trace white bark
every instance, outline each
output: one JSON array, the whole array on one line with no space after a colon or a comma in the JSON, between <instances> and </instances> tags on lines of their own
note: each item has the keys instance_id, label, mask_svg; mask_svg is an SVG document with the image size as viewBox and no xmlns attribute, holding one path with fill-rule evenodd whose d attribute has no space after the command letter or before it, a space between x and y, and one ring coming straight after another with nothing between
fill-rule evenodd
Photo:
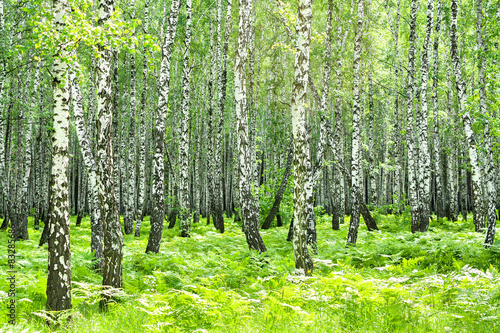
<instances>
[{"instance_id":1,"label":"white bark","mask_svg":"<svg viewBox=\"0 0 500 333\"><path fill-rule=\"evenodd\" d=\"M356 244L358 230L360 219L360 203L358 199L357 193L360 193L361 181L361 146L362 142L361 125L361 103L360 88L361 70L362 34L364 15L363 0L358 0L358 12L356 32L354 44L354 61L353 103L353 119L352 124L353 128L352 141L352 161L351 165L352 189L352 198L353 204L347 243Z\"/></svg>"},{"instance_id":2,"label":"white bark","mask_svg":"<svg viewBox=\"0 0 500 333\"><path fill-rule=\"evenodd\" d=\"M172 0L169 21L167 31L164 42L162 46L162 52L159 85L159 97L158 106L156 109L156 123L153 129L153 138L154 142L153 157L153 173L152 196L152 205L153 211L151 217L151 230L147 245L146 252L151 252L158 253L163 230L163 222L165 214L165 206L164 179L165 175L164 166L165 153L164 142L168 104L170 76L170 63L178 20L180 0Z\"/></svg>"},{"instance_id":3,"label":"white bark","mask_svg":"<svg viewBox=\"0 0 500 333\"><path fill-rule=\"evenodd\" d=\"M237 124L237 130L239 138L239 149L238 154L239 166L239 189L242 219L248 245L250 249L265 253L266 248L260 235L259 230L259 214L254 196L251 190L252 169L251 158L252 150L250 146L249 139L246 81L246 67L248 59L248 54L249 34L247 29L250 16L251 5L249 0L239 0L239 14L238 45L235 56L234 82L235 90L234 94L235 98Z\"/></svg>"},{"instance_id":4,"label":"white bark","mask_svg":"<svg viewBox=\"0 0 500 333\"><path fill-rule=\"evenodd\" d=\"M67 54L63 46L54 56L52 69L53 81L53 124L54 128L52 136L52 166L51 171L48 245L49 249L47 287L47 301L46 306L48 310L55 311L71 309L71 267L69 202L68 187L69 145L69 95L67 74L68 66L64 59ZM56 31L61 37L66 27L65 22L69 7L65 0L53 0L53 11L55 18Z\"/></svg>"},{"instance_id":5,"label":"white bark","mask_svg":"<svg viewBox=\"0 0 500 333\"><path fill-rule=\"evenodd\" d=\"M475 139L473 134L471 116L466 108L467 96L465 82L463 79L462 74L460 59L458 52L457 39L457 19L458 9L457 0L452 0L451 9L451 25L450 29L451 51L451 59L453 67L453 72L455 76L456 86L459 103L459 107L464 126L471 167L471 171L472 193L475 211L474 220L475 229L477 232L482 231L485 226L485 218L484 203L481 185L481 172L478 159Z\"/></svg>"},{"instance_id":6,"label":"white bark","mask_svg":"<svg viewBox=\"0 0 500 333\"><path fill-rule=\"evenodd\" d=\"M307 247L307 210L308 206L307 197L307 184L309 180L308 169L309 157L308 134L306 128L305 109L309 67L309 60L312 12L312 4L310 0L299 0L298 5L298 12L296 28L297 36L295 59L295 79L293 84L291 105L292 123L292 130L294 145L294 158L293 162L294 168L294 209L293 244L295 259L295 266L302 274L311 275L313 268L313 263Z\"/></svg>"},{"instance_id":7,"label":"white bark","mask_svg":"<svg viewBox=\"0 0 500 333\"><path fill-rule=\"evenodd\" d=\"M179 192L180 214L180 224L181 236L186 237L190 237L191 222L189 196L189 112L190 90L190 77L191 73L190 56L192 8L191 0L186 0L186 17L185 40L185 47L183 63L182 86L182 97L181 108L180 131L179 158Z\"/></svg>"},{"instance_id":8,"label":"white bark","mask_svg":"<svg viewBox=\"0 0 500 333\"><path fill-rule=\"evenodd\" d=\"M428 54L431 39L434 8L434 0L428 0L427 5L427 18L426 33L422 49L421 74L420 96L421 95L420 111L417 115L418 141L418 153L419 157L418 166L419 199L420 215L420 231L425 232L428 230L430 214L430 184L431 180L430 173L430 157L428 145L428 127L427 122L428 114L427 87L429 72L429 58Z\"/></svg>"},{"instance_id":9,"label":"white bark","mask_svg":"<svg viewBox=\"0 0 500 333\"><path fill-rule=\"evenodd\" d=\"M86 129L81 96L78 77L75 75L75 71L71 69L69 76L71 87L71 94L73 105L74 119L76 131L85 167L88 173L88 178L90 186L91 213L93 216L91 219L91 252L94 252L95 259L100 261L98 264L101 269L104 262L100 259L103 259L103 228L99 206L98 187L99 181L97 173L96 162L91 147L90 139ZM75 69L78 69L78 63L75 63Z\"/></svg>"}]
</instances>

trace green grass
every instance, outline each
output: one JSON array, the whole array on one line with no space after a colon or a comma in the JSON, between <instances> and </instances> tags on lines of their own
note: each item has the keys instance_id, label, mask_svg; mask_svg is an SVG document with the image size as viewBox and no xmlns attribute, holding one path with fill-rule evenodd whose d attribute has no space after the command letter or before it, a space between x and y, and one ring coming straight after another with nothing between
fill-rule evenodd
<instances>
[{"instance_id":1,"label":"green grass","mask_svg":"<svg viewBox=\"0 0 500 333\"><path fill-rule=\"evenodd\" d=\"M444 221L432 222L428 234L411 234L404 218L389 216L377 216L381 231L368 233L362 225L356 246L345 248L348 223L341 225L341 231L329 230L330 219L326 216L318 217L318 255L314 256L315 268L312 278L294 276L294 261L291 243L286 242L287 227L261 231L268 250L264 258L248 250L240 226L226 218L226 234L219 234L203 220L192 227L192 239L180 238L178 228L164 231L160 254L144 254L149 232L149 221L144 222L142 236L138 239L128 234L124 239L124 293L117 304L112 304L108 313L103 314L98 311L99 289L102 279L90 269L90 227L88 217L78 229L73 218L71 223L73 322L63 331L76 332L376 332L500 332L500 248L498 244L486 250L482 246L484 235L474 233L471 221L448 222ZM37 248L41 231L32 230L30 223L30 240L17 242L17 326L6 325L7 277L7 232L0 232L0 332L51 332L44 319L47 260L47 247Z\"/></svg>"}]
</instances>

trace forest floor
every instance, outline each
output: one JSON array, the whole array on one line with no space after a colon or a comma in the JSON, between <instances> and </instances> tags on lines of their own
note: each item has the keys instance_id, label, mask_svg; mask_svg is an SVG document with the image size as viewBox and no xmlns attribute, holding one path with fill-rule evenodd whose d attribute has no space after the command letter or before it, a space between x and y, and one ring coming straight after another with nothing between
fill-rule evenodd
<instances>
[{"instance_id":1,"label":"forest floor","mask_svg":"<svg viewBox=\"0 0 500 333\"><path fill-rule=\"evenodd\" d=\"M212 225L206 227L205 220L192 226L192 238L178 238L179 229L165 229L159 255L144 254L149 232L149 222L147 217L140 239L128 234L124 238L123 292L117 304L111 305L108 313L99 313L98 305L101 277L91 270L90 235L89 218L84 219L81 227L75 227L75 218L71 217L71 233L73 297L72 323L63 331L76 332L371 332L500 332L500 247L498 243L489 249L483 249L484 234L474 234L472 220L454 222L433 221L428 233L410 234L407 219L390 215L377 217L381 231L368 233L362 224L357 246L346 248L345 243L348 226L348 218L339 231L331 231L329 216L318 216L318 254L314 256L315 269L312 277L295 277L292 244L286 241L288 227L274 228L261 232L268 250L265 255L250 253L240 226L226 218L226 233L218 234ZM30 240L17 242L17 323L15 327L7 325L7 232L0 232L0 332L49 332L45 322L47 247L37 247L42 232L33 230L30 219Z\"/></svg>"}]
</instances>

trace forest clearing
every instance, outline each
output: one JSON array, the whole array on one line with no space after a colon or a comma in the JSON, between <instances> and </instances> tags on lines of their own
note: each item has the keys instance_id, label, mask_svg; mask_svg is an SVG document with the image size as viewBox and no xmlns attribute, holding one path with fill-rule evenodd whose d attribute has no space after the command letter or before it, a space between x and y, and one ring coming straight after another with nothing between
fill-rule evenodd
<instances>
[{"instance_id":1,"label":"forest clearing","mask_svg":"<svg viewBox=\"0 0 500 333\"><path fill-rule=\"evenodd\" d=\"M0 0L0 332L491 332L500 332L500 241L495 238L500 202L500 1L487 0Z\"/></svg>"}]
</instances>

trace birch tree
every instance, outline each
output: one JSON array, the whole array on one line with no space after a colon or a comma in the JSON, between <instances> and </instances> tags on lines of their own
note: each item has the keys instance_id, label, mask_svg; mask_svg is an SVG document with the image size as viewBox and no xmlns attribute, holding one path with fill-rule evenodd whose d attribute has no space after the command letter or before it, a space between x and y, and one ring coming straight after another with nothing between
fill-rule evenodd
<instances>
[{"instance_id":1,"label":"birch tree","mask_svg":"<svg viewBox=\"0 0 500 333\"><path fill-rule=\"evenodd\" d=\"M189 188L188 184L189 178L189 113L190 87L190 78L191 72L190 55L191 33L191 0L186 0L186 21L183 65L182 84L182 93L181 114L180 129L181 127L179 153L179 166L180 170L179 183L180 221L181 236L186 237L190 236L191 221L190 220L191 217L189 205Z\"/></svg>"},{"instance_id":2,"label":"birch tree","mask_svg":"<svg viewBox=\"0 0 500 333\"><path fill-rule=\"evenodd\" d=\"M67 52L62 44L54 56L52 69L53 77L52 87L53 93L53 123L54 129L52 135L52 163L50 187L49 227L48 244L49 253L48 257L47 296L46 308L50 311L59 311L72 309L71 296L71 266L70 233L69 201L68 194L69 136L69 96L67 72L68 68L66 61ZM54 0L52 10L54 15L56 32L61 37L65 30L69 7L66 0Z\"/></svg>"},{"instance_id":3,"label":"birch tree","mask_svg":"<svg viewBox=\"0 0 500 333\"><path fill-rule=\"evenodd\" d=\"M238 154L239 166L239 188L241 211L241 216L243 224L243 228L249 248L261 252L265 252L266 248L258 229L260 221L254 196L251 189L252 170L251 157L252 150L249 144L249 135L247 105L246 74L246 67L248 59L248 55L249 33L247 28L251 13L251 0L239 0L239 15L238 42L235 57L234 79L237 126L237 130L239 138L239 149Z\"/></svg>"},{"instance_id":4,"label":"birch tree","mask_svg":"<svg viewBox=\"0 0 500 333\"><path fill-rule=\"evenodd\" d=\"M165 152L164 141L166 126L166 120L168 105L170 77L170 64L174 41L177 27L180 3L180 0L172 0L170 14L167 31L162 47L162 52L159 85L159 97L158 106L156 109L156 122L153 129L153 171L152 194L152 213L150 218L151 224L151 230L148 241L146 252L158 253L159 251L163 228L163 223L165 215L165 204L164 181L165 173L164 168Z\"/></svg>"},{"instance_id":5,"label":"birch tree","mask_svg":"<svg viewBox=\"0 0 500 333\"><path fill-rule=\"evenodd\" d=\"M96 262L94 267L102 268L103 262L103 228L99 206L99 200L98 187L99 181L97 173L96 162L91 147L90 139L86 128L83 110L83 105L78 78L75 74L75 70L71 70L69 74L71 86L71 94L72 98L75 127L85 167L88 173L88 181L90 186L91 214L91 252L93 252ZM78 62L73 66L78 70Z\"/></svg>"},{"instance_id":6,"label":"birch tree","mask_svg":"<svg viewBox=\"0 0 500 333\"><path fill-rule=\"evenodd\" d=\"M146 180L145 173L146 163L145 159L146 155L145 149L146 133L146 124L147 109L146 111L147 103L148 81L148 53L147 46L144 44L143 53L143 62L142 75L143 89L141 93L140 110L140 120L138 138L138 204L135 233L135 237L140 237L141 225L145 214L144 200L145 202L145 186ZM144 17L144 21L143 25L144 33L148 34L149 20L149 0L145 0Z\"/></svg>"},{"instance_id":7,"label":"birch tree","mask_svg":"<svg viewBox=\"0 0 500 333\"><path fill-rule=\"evenodd\" d=\"M295 79L292 88L291 112L292 118L292 132L294 144L293 175L294 173L294 206L293 247L295 259L295 266L302 274L311 275L313 270L313 263L307 247L307 197L306 188L308 180L309 147L307 139L308 135L306 129L305 108L308 79L312 12L312 4L310 0L299 0L298 5L298 12L296 28L297 36L294 70Z\"/></svg>"},{"instance_id":8,"label":"birch tree","mask_svg":"<svg viewBox=\"0 0 500 333\"><path fill-rule=\"evenodd\" d=\"M462 116L471 167L471 173L472 193L475 212L474 219L475 230L478 232L482 231L485 226L485 218L486 216L484 207L483 196L481 185L481 172L478 159L475 139L472 127L472 122L470 114L466 107L467 95L465 82L463 78L462 73L460 58L458 51L457 22L458 7L457 0L451 0L451 7L450 32L451 49L450 53L455 79L458 98L459 109Z\"/></svg>"},{"instance_id":9,"label":"birch tree","mask_svg":"<svg viewBox=\"0 0 500 333\"><path fill-rule=\"evenodd\" d=\"M485 246L493 245L495 236L496 220L496 197L494 164L491 143L490 125L488 120L485 121L484 137L486 152L485 168L486 186L487 201L485 204L485 211L487 222L487 232L485 242ZM476 25L476 40L478 52L478 81L480 97L479 100L479 113L483 115L488 115L487 105L486 82L485 76L486 62L486 55L488 50L487 43L484 43L483 37L487 37L486 31L483 32L483 15L482 0L476 0L476 12L477 16Z\"/></svg>"},{"instance_id":10,"label":"birch tree","mask_svg":"<svg viewBox=\"0 0 500 333\"><path fill-rule=\"evenodd\" d=\"M99 198L102 222L103 222L104 240L103 250L104 254L103 275L103 287L122 288L123 235L121 227L112 175L113 171L112 136L111 132L112 120L110 61L111 55L108 44L98 44L99 56L96 61L97 83L97 95L96 140L96 161L99 179ZM99 8L98 28L104 30L107 23L111 23L110 19L114 9L114 0L99 0ZM100 309L106 309L110 293L105 293L100 305Z\"/></svg>"},{"instance_id":11,"label":"birch tree","mask_svg":"<svg viewBox=\"0 0 500 333\"><path fill-rule=\"evenodd\" d=\"M428 230L430 214L430 186L431 182L430 167L430 157L428 145L428 127L427 122L428 114L427 87L429 72L429 51L432 32L432 28L434 11L434 0L428 0L427 5L427 16L426 33L423 44L422 53L421 65L420 69L421 73L421 84L420 89L421 101L419 111L417 115L418 141L418 155L419 153L418 168L419 202L420 217L419 226L421 232L425 232Z\"/></svg>"},{"instance_id":12,"label":"birch tree","mask_svg":"<svg viewBox=\"0 0 500 333\"><path fill-rule=\"evenodd\" d=\"M411 6L410 29L408 59L408 73L407 96L406 106L407 110L407 121L406 136L408 156L408 194L411 210L411 231L415 232L419 230L419 225L420 221L419 216L418 186L417 181L417 174L416 176L418 157L414 129L413 104L416 91L415 84L415 68L416 64L415 55L416 23L418 7L419 7L418 0L411 0Z\"/></svg>"},{"instance_id":13,"label":"birch tree","mask_svg":"<svg viewBox=\"0 0 500 333\"><path fill-rule=\"evenodd\" d=\"M437 1L437 17L435 23L435 33L433 47L433 83L432 87L433 91L432 99L433 109L433 134L434 156L434 168L436 192L436 213L438 218L444 216L444 197L443 188L441 150L441 144L439 126L438 88L439 66L439 45L440 29L442 17L441 1Z\"/></svg>"},{"instance_id":14,"label":"birch tree","mask_svg":"<svg viewBox=\"0 0 500 333\"><path fill-rule=\"evenodd\" d=\"M354 46L354 60L353 103L353 123L352 146L352 162L351 166L352 178L352 193L353 207L351 215L350 225L347 239L347 243L356 244L357 236L360 220L360 207L361 203L358 199L358 193L360 192L361 174L361 167L360 163L361 151L361 107L360 86L361 72L362 34L364 14L363 0L358 0L358 13L355 39Z\"/></svg>"},{"instance_id":15,"label":"birch tree","mask_svg":"<svg viewBox=\"0 0 500 333\"><path fill-rule=\"evenodd\" d=\"M129 125L127 143L128 141L126 152L127 181L126 190L128 192L127 197L127 201L125 205L124 222L124 230L125 234L131 234L133 230L133 225L135 214L135 180L136 176L135 173L136 169L135 162L135 148L136 144L135 131L136 103L136 77L135 48L135 43L131 43L131 48L129 56L130 68L129 112L128 119L129 117ZM130 1L131 15L131 19L135 20L135 0Z\"/></svg>"}]
</instances>

